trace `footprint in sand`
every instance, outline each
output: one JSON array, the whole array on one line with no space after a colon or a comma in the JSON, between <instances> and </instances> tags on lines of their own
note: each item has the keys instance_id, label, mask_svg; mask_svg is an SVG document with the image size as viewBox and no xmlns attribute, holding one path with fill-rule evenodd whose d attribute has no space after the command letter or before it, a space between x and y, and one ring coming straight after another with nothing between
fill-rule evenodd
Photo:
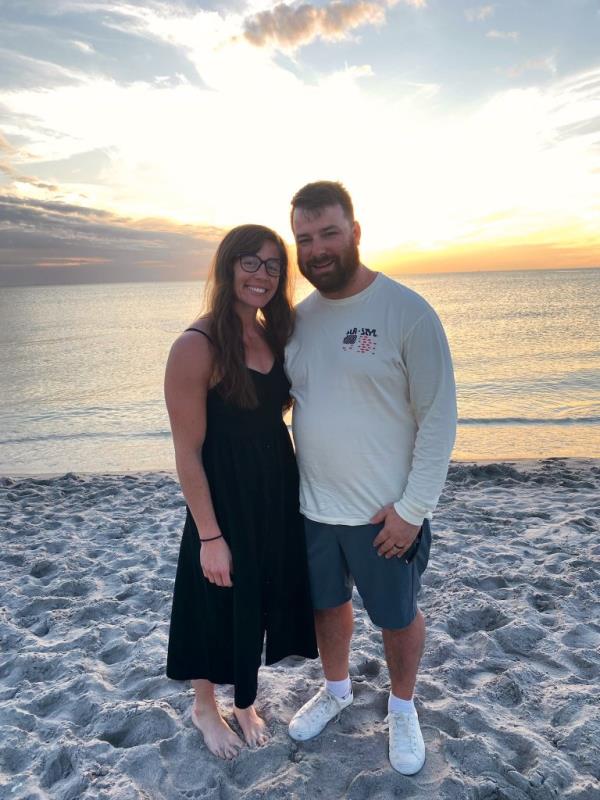
<instances>
[{"instance_id":1,"label":"footprint in sand","mask_svg":"<svg viewBox=\"0 0 600 800\"><path fill-rule=\"evenodd\" d=\"M112 665L121 662L131 655L131 647L128 643L118 642L120 643L115 643L100 652L100 657L103 662L108 665Z\"/></svg>"},{"instance_id":2,"label":"footprint in sand","mask_svg":"<svg viewBox=\"0 0 600 800\"><path fill-rule=\"evenodd\" d=\"M73 764L65 748L61 748L56 752L52 753L47 756L46 763L42 773L40 783L43 788L49 789L58 782L63 780L71 775L73 771Z\"/></svg>"},{"instance_id":3,"label":"footprint in sand","mask_svg":"<svg viewBox=\"0 0 600 800\"><path fill-rule=\"evenodd\" d=\"M47 560L42 560L33 564L30 570L29 574L33 577L37 578L41 578L45 577L57 569L56 565L54 562Z\"/></svg>"},{"instance_id":4,"label":"footprint in sand","mask_svg":"<svg viewBox=\"0 0 600 800\"><path fill-rule=\"evenodd\" d=\"M67 542L60 540L55 540L53 541L47 541L45 544L45 549L48 553L55 554L62 554L68 546L71 546Z\"/></svg>"},{"instance_id":5,"label":"footprint in sand","mask_svg":"<svg viewBox=\"0 0 600 800\"><path fill-rule=\"evenodd\" d=\"M57 690L49 690L37 696L29 705L28 710L37 717L45 718L64 707L65 703L65 699L63 693Z\"/></svg>"},{"instance_id":6,"label":"footprint in sand","mask_svg":"<svg viewBox=\"0 0 600 800\"><path fill-rule=\"evenodd\" d=\"M24 771L30 762L30 753L23 748L11 746L0 747L0 766L9 773L18 773Z\"/></svg>"},{"instance_id":7,"label":"footprint in sand","mask_svg":"<svg viewBox=\"0 0 600 800\"><path fill-rule=\"evenodd\" d=\"M523 692L517 683L510 677L506 675L502 675L486 687L495 701L507 708L512 708L517 706L523 702Z\"/></svg>"},{"instance_id":8,"label":"footprint in sand","mask_svg":"<svg viewBox=\"0 0 600 800\"><path fill-rule=\"evenodd\" d=\"M148 707L126 712L109 712L98 720L97 729L92 734L97 738L107 742L113 747L119 749L125 749L155 742L172 737L176 732L177 728L176 723L164 709L156 707Z\"/></svg>"},{"instance_id":9,"label":"footprint in sand","mask_svg":"<svg viewBox=\"0 0 600 800\"><path fill-rule=\"evenodd\" d=\"M381 664L379 660L374 658L370 659L368 658L358 662L356 669L359 676L361 675L367 678L375 678L381 673Z\"/></svg>"},{"instance_id":10,"label":"footprint in sand","mask_svg":"<svg viewBox=\"0 0 600 800\"><path fill-rule=\"evenodd\" d=\"M82 597L90 593L95 587L94 581L89 580L66 580L51 589L59 596L74 597Z\"/></svg>"},{"instance_id":11,"label":"footprint in sand","mask_svg":"<svg viewBox=\"0 0 600 800\"><path fill-rule=\"evenodd\" d=\"M586 648L595 649L600 643L600 634L587 625L583 624L577 624L569 629L561 638L562 643L571 648Z\"/></svg>"},{"instance_id":12,"label":"footprint in sand","mask_svg":"<svg viewBox=\"0 0 600 800\"><path fill-rule=\"evenodd\" d=\"M528 600L537 611L542 613L556 608L556 601L548 594L535 593L528 598Z\"/></svg>"},{"instance_id":13,"label":"footprint in sand","mask_svg":"<svg viewBox=\"0 0 600 800\"><path fill-rule=\"evenodd\" d=\"M447 626L449 634L455 639L459 639L468 634L478 631L493 631L500 628L508 623L510 618L493 605L486 605L482 604L476 607L464 608L461 613L447 620Z\"/></svg>"},{"instance_id":14,"label":"footprint in sand","mask_svg":"<svg viewBox=\"0 0 600 800\"><path fill-rule=\"evenodd\" d=\"M48 597L36 599L14 613L15 619L22 620L25 626L28 627L34 624L38 621L38 617L44 612L67 608L71 603L70 599L63 597Z\"/></svg>"},{"instance_id":15,"label":"footprint in sand","mask_svg":"<svg viewBox=\"0 0 600 800\"><path fill-rule=\"evenodd\" d=\"M503 627L494 632L494 636L499 644L506 652L529 656L543 638L547 635L547 631L543 627L536 625L522 622L517 620L513 620Z\"/></svg>"},{"instance_id":16,"label":"footprint in sand","mask_svg":"<svg viewBox=\"0 0 600 800\"><path fill-rule=\"evenodd\" d=\"M423 769L412 779L417 786L424 787L430 787L436 784L441 784L450 773L450 766L444 754L444 747L442 737L437 729L426 724L421 725L426 747L426 760Z\"/></svg>"},{"instance_id":17,"label":"footprint in sand","mask_svg":"<svg viewBox=\"0 0 600 800\"><path fill-rule=\"evenodd\" d=\"M49 632L51 627L47 619L37 622L30 627L30 631L37 637L42 638L46 636Z\"/></svg>"},{"instance_id":18,"label":"footprint in sand","mask_svg":"<svg viewBox=\"0 0 600 800\"><path fill-rule=\"evenodd\" d=\"M457 648L452 642L442 642L434 647L430 647L423 657L423 667L430 668L440 667L448 661L457 657Z\"/></svg>"}]
</instances>

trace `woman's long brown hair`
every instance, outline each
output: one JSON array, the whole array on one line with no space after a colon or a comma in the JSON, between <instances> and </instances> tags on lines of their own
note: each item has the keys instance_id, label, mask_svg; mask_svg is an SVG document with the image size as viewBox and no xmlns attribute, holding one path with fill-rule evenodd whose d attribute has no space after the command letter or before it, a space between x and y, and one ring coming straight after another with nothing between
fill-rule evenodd
<instances>
[{"instance_id":1,"label":"woman's long brown hair","mask_svg":"<svg viewBox=\"0 0 600 800\"><path fill-rule=\"evenodd\" d=\"M284 347L293 329L293 310L291 300L291 288L287 250L283 241L275 232L265 226L246 224L235 228L228 232L218 247L213 261L207 284L207 310L210 326L210 334L214 347L213 380L224 399L240 407L249 408L257 407L257 400L254 384L245 363L242 323L235 310L234 279L234 264L240 254L257 253L265 241L273 242L278 249L282 268L276 293L266 306L259 312L259 319L264 329L266 339L276 359L283 359Z\"/></svg>"}]
</instances>

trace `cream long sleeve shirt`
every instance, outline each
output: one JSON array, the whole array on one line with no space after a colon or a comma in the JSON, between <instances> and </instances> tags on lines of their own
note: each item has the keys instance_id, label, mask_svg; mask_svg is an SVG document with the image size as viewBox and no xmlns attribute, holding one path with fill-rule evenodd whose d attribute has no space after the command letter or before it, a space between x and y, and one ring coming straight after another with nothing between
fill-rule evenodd
<instances>
[{"instance_id":1,"label":"cream long sleeve shirt","mask_svg":"<svg viewBox=\"0 0 600 800\"><path fill-rule=\"evenodd\" d=\"M295 331L286 349L286 369L291 382L294 401L293 430L300 474L300 504L302 513L311 520L352 526L366 524L379 509L392 502L399 516L416 526L432 516L444 484L456 431L455 386L451 358L444 330L434 310L417 294L379 272L371 284L359 294L340 300L327 300L315 291L298 306Z\"/></svg>"}]
</instances>

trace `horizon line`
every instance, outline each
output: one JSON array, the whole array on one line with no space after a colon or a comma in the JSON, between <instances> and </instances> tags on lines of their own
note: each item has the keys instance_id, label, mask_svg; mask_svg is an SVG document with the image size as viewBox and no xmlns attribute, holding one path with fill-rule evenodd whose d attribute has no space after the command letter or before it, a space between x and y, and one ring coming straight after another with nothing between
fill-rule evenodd
<instances>
[{"instance_id":1,"label":"horizon line","mask_svg":"<svg viewBox=\"0 0 600 800\"><path fill-rule=\"evenodd\" d=\"M533 267L470 269L464 270L440 270L428 271L404 270L400 272L388 272L382 269L374 269L373 271L382 273L394 278L400 278L404 276L429 276L462 275L466 274L475 275L494 273L547 272L570 272L596 270L600 270L600 263L596 265L582 265L571 267L560 266L552 267ZM208 277L208 273L204 276L177 278L158 278L151 280L145 277L138 280L130 277L123 280L112 279L104 281L95 280L91 281L80 280L39 283L0 283L0 289L17 288L47 288L55 286L85 286L154 284L159 283L196 283L205 282ZM296 280L305 280L301 274L295 273Z\"/></svg>"}]
</instances>

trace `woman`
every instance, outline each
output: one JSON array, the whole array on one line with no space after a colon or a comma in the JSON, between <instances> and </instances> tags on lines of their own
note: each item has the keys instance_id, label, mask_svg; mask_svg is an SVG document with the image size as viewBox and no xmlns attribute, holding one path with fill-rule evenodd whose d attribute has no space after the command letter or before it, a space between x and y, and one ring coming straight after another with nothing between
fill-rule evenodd
<instances>
[{"instance_id":1,"label":"woman","mask_svg":"<svg viewBox=\"0 0 600 800\"><path fill-rule=\"evenodd\" d=\"M214 684L235 684L234 714L249 746L260 746L268 740L266 725L253 707L265 633L267 665L293 654L314 658L317 654L307 574L303 530L298 508L298 479L293 450L281 413L289 401L289 384L283 371L283 352L292 324L287 253L281 238L267 227L246 224L230 231L218 247L209 281L208 311L175 341L166 368L165 395L172 428L178 475L188 508L175 581L166 675L177 680L192 680L195 696L191 716L211 752L223 758L233 758L243 743L221 716L214 695Z\"/></svg>"}]
</instances>

